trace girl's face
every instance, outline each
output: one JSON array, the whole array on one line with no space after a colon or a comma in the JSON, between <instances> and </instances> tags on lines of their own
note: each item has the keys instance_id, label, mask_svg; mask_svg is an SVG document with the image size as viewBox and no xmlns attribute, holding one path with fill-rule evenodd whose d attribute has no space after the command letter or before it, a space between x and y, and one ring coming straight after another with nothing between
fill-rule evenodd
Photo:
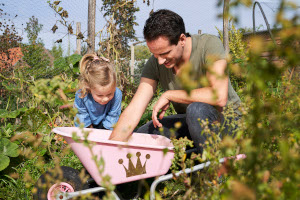
<instances>
[{"instance_id":1,"label":"girl's face","mask_svg":"<svg viewBox=\"0 0 300 200\"><path fill-rule=\"evenodd\" d=\"M102 105L106 105L114 96L114 95L116 88L114 84L110 84L112 85L105 86L101 86L93 87L91 90L91 94L94 100L98 103Z\"/></svg>"}]
</instances>

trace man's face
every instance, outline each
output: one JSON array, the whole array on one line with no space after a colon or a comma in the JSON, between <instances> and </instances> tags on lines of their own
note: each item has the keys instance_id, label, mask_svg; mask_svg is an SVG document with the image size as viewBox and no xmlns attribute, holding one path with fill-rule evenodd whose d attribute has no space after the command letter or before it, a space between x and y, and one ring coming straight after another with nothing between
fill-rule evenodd
<instances>
[{"instance_id":1,"label":"man's face","mask_svg":"<svg viewBox=\"0 0 300 200\"><path fill-rule=\"evenodd\" d=\"M185 37L184 34L182 34L177 45L171 45L167 37L163 36L159 37L158 39L151 41L147 41L147 45L150 51L154 56L154 57L158 59L158 63L161 65L165 65L165 67L170 68L172 68L179 65L181 61L183 53L185 41Z\"/></svg>"}]
</instances>

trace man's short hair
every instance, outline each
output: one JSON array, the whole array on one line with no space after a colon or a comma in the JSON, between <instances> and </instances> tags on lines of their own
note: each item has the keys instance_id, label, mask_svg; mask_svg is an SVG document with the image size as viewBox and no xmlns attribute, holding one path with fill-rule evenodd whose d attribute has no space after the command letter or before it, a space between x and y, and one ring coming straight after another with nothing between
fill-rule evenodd
<instances>
[{"instance_id":1,"label":"man's short hair","mask_svg":"<svg viewBox=\"0 0 300 200\"><path fill-rule=\"evenodd\" d=\"M164 36L168 38L171 45L177 45L181 34L185 34L185 27L184 22L181 16L174 12L166 9L161 9L152 13L150 16L146 21L143 31L145 40L148 41L152 41L160 37L160 36Z\"/></svg>"}]
</instances>

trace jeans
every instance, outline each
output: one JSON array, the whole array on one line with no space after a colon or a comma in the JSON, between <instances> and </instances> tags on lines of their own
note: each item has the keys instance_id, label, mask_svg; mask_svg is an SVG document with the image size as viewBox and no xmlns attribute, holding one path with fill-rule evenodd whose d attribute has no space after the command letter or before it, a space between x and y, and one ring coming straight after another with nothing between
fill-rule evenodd
<instances>
[{"instance_id":1,"label":"jeans","mask_svg":"<svg viewBox=\"0 0 300 200\"><path fill-rule=\"evenodd\" d=\"M163 135L169 138L172 136L170 129L174 127L175 122L181 122L181 126L175 133L176 138L185 137L185 136L194 142L194 146L196 147L198 153L202 154L204 145L206 140L206 135L201 133L203 129L200 124L199 118L202 120L208 120L209 124L208 128L216 133L220 130L216 127L211 124L217 121L221 123L220 124L224 126L224 130L222 133L230 135L232 130L229 131L228 127L232 119L225 121L222 113L218 111L215 107L205 103L197 102L193 102L195 103L190 104L187 108L186 114L180 114L168 116L165 117L160 121L163 126L163 132L161 133L158 128L154 128L152 120L139 128L136 132L141 133L145 133ZM238 117L234 119L235 121Z\"/></svg>"}]
</instances>

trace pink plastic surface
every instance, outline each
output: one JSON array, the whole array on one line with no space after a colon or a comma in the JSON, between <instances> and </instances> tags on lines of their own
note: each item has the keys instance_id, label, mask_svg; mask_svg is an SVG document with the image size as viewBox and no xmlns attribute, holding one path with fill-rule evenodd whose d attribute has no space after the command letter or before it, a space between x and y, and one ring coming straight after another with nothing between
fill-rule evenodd
<instances>
[{"instance_id":1,"label":"pink plastic surface","mask_svg":"<svg viewBox=\"0 0 300 200\"><path fill-rule=\"evenodd\" d=\"M92 155L88 147L84 146L83 141L75 142L72 138L72 134L76 134L79 138L83 139L83 135L80 129L75 127L60 127L52 130L54 132L63 136L74 152L78 157L86 169L99 186L100 184L101 186L102 176L109 175L111 178L111 183L118 184L162 175L168 172L171 165L171 161L174 156L173 146L170 140L163 136L137 133L133 133L128 142L122 142L107 140L112 132L108 130L84 128L84 131L89 131L88 140L96 143L92 148L93 155L96 155L98 160L101 158L105 161L103 172L101 176L98 169L92 158Z\"/></svg>"}]
</instances>

